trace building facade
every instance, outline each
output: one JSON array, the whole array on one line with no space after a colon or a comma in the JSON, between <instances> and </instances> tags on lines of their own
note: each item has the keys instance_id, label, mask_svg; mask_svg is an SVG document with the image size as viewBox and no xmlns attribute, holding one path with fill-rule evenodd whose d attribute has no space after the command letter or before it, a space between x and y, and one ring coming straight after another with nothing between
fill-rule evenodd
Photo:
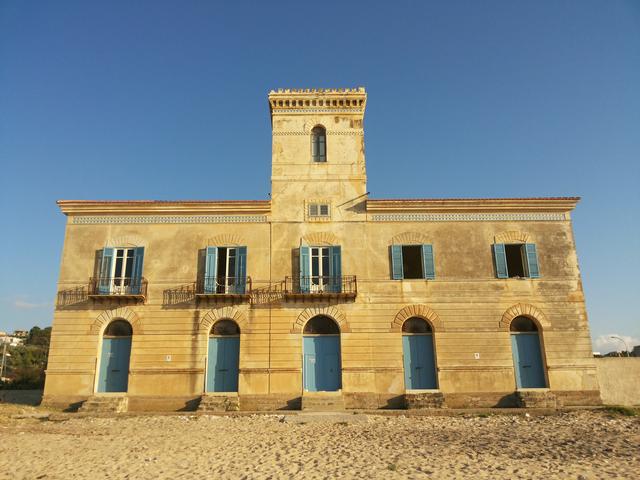
<instances>
[{"instance_id":1,"label":"building facade","mask_svg":"<svg viewBox=\"0 0 640 480\"><path fill-rule=\"evenodd\" d=\"M321 407L327 405L349 408L453 407L549 404L576 405L599 403L599 391L570 216L579 198L449 199L371 199L367 193L363 125L367 96L364 89L280 90L269 93L272 127L271 200L237 201L59 201L67 222L44 398L51 405L77 405L100 394L126 397L129 409L194 409L200 402L217 408L250 410Z\"/></svg>"}]
</instances>

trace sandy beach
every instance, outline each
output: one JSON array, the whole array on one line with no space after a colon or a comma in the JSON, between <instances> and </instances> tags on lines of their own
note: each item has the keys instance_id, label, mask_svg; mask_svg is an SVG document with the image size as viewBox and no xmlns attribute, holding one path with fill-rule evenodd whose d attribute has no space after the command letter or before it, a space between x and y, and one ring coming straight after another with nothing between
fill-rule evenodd
<instances>
[{"instance_id":1,"label":"sandy beach","mask_svg":"<svg viewBox=\"0 0 640 480\"><path fill-rule=\"evenodd\" d=\"M3 406L0 410L0 479L153 479L174 478L257 479L301 478L310 479L356 478L390 479L399 478L555 478L559 479L636 478L640 469L640 417L626 417L603 412L577 411L548 416L524 415L383 416L379 415L358 416L359 422L305 421L303 417L292 423L282 415L220 416L193 415L85 417L55 414L50 419L16 418L23 412L27 415L43 412L38 409L20 409Z\"/></svg>"}]
</instances>

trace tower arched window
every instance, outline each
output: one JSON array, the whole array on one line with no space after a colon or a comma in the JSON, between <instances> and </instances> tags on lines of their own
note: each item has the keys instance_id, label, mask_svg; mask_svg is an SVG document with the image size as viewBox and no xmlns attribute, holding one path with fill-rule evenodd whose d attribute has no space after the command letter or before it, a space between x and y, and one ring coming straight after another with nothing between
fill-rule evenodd
<instances>
[{"instance_id":1,"label":"tower arched window","mask_svg":"<svg viewBox=\"0 0 640 480\"><path fill-rule=\"evenodd\" d=\"M312 160L315 162L326 162L326 131L324 127L320 126L317 126L312 129L311 134L311 142Z\"/></svg>"}]
</instances>

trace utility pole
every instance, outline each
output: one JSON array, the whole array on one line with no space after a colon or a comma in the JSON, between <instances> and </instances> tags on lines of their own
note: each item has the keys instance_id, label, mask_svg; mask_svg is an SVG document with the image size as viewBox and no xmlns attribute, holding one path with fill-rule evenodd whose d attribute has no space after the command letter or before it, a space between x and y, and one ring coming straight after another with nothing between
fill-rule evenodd
<instances>
[{"instance_id":1,"label":"utility pole","mask_svg":"<svg viewBox=\"0 0 640 480\"><path fill-rule=\"evenodd\" d=\"M7 342L3 340L3 346L2 361L0 367L0 379L4 376L4 372L6 360Z\"/></svg>"},{"instance_id":2,"label":"utility pole","mask_svg":"<svg viewBox=\"0 0 640 480\"><path fill-rule=\"evenodd\" d=\"M622 338L618 336L611 335L610 338L619 340L620 341L624 344L625 350L625 354L627 354L622 356L629 356L629 349L626 341Z\"/></svg>"}]
</instances>

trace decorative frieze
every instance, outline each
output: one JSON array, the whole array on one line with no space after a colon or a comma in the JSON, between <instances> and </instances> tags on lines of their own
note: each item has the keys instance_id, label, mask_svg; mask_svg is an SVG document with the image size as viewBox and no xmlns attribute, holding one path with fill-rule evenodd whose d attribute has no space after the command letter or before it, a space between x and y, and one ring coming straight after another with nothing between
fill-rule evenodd
<instances>
[{"instance_id":1,"label":"decorative frieze","mask_svg":"<svg viewBox=\"0 0 640 480\"><path fill-rule=\"evenodd\" d=\"M364 113L364 108L359 107L357 108L336 108L332 109L326 108L320 108L298 109L279 109L274 111L274 114L289 113L331 113L329 114L338 113Z\"/></svg>"},{"instance_id":2,"label":"decorative frieze","mask_svg":"<svg viewBox=\"0 0 640 480\"><path fill-rule=\"evenodd\" d=\"M406 214L375 214L371 216L371 221L382 222L427 222L450 221L563 221L568 219L566 213L550 212L544 212L542 213L428 213Z\"/></svg>"},{"instance_id":3,"label":"decorative frieze","mask_svg":"<svg viewBox=\"0 0 640 480\"><path fill-rule=\"evenodd\" d=\"M326 134L330 136L363 136L364 132L361 128L356 130L326 130ZM311 131L302 130L304 131L273 131L272 134L274 136L311 136Z\"/></svg>"},{"instance_id":4,"label":"decorative frieze","mask_svg":"<svg viewBox=\"0 0 640 480\"><path fill-rule=\"evenodd\" d=\"M228 223L266 223L268 218L264 215L208 215L186 216L174 216L141 215L137 216L74 216L73 220L73 224L87 225L108 224L205 224Z\"/></svg>"},{"instance_id":5,"label":"decorative frieze","mask_svg":"<svg viewBox=\"0 0 640 480\"><path fill-rule=\"evenodd\" d=\"M270 92L269 99L272 115L303 113L342 113L363 114L366 106L366 92L363 87L343 89L280 89Z\"/></svg>"}]
</instances>

